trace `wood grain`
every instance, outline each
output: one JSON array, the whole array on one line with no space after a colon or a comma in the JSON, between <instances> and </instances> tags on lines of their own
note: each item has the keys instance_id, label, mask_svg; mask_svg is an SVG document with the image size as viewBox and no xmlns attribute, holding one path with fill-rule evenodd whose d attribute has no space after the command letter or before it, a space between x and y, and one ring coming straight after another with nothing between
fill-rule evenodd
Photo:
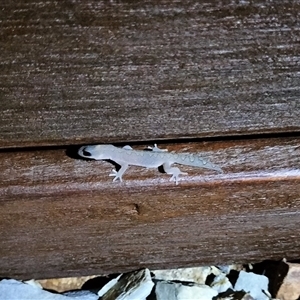
<instances>
[{"instance_id":1,"label":"wood grain","mask_svg":"<svg viewBox=\"0 0 300 300\"><path fill-rule=\"evenodd\" d=\"M296 1L208 1L189 0L185 1L62 1L5 1L0 7L0 46L1 50L0 71L0 147L20 147L42 145L61 145L96 142L139 141L262 133L300 131L300 73L299 38L300 3Z\"/></svg>"},{"instance_id":2,"label":"wood grain","mask_svg":"<svg viewBox=\"0 0 300 300\"><path fill-rule=\"evenodd\" d=\"M145 266L151 268L182 267L209 264L258 261L267 258L279 259L285 257L289 259L299 258L300 240L300 150L298 138L229 141L216 143L194 143L170 145L160 145L171 150L200 153L224 169L224 174L217 174L213 171L181 166L189 175L183 177L178 186L169 181L169 175L161 173L157 170L132 167L124 174L124 183L112 183L108 174L113 166L107 162L74 159L66 155L65 150L10 152L0 152L0 255L0 276L11 276L19 278L45 278L95 274L126 271Z\"/></svg>"}]
</instances>

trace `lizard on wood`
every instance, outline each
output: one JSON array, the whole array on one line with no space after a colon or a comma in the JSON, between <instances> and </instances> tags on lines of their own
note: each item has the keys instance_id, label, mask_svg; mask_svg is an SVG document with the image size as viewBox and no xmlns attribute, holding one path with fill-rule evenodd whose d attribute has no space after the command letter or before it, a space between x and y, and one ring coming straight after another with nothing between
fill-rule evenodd
<instances>
[{"instance_id":1,"label":"lizard on wood","mask_svg":"<svg viewBox=\"0 0 300 300\"><path fill-rule=\"evenodd\" d=\"M119 179L122 183L122 176L130 164L131 165L149 168L157 168L162 165L164 170L167 174L172 175L169 181L174 181L178 185L178 179L180 174L187 175L187 172L181 172L179 168L170 166L175 163L178 164L204 168L222 172L221 168L202 158L196 154L182 153L169 153L167 149L159 149L155 143L154 147L147 147L153 151L134 150L129 146L125 146L120 148L107 144L95 145L83 146L79 149L78 153L81 157L98 160L111 160L118 164L121 168L117 171L113 170L109 176L114 176L113 182Z\"/></svg>"}]
</instances>

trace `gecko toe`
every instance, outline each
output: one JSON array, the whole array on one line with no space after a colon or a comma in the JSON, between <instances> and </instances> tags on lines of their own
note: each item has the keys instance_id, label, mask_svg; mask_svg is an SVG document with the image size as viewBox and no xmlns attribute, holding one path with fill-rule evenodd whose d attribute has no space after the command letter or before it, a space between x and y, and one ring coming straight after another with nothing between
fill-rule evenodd
<instances>
[{"instance_id":1,"label":"gecko toe","mask_svg":"<svg viewBox=\"0 0 300 300\"><path fill-rule=\"evenodd\" d=\"M178 184L178 176L174 175L168 180L171 181L175 181L176 184Z\"/></svg>"},{"instance_id":2,"label":"gecko toe","mask_svg":"<svg viewBox=\"0 0 300 300\"><path fill-rule=\"evenodd\" d=\"M113 180L113 182L117 181L118 178L120 182L124 181L122 179L122 177L116 176L115 177Z\"/></svg>"},{"instance_id":3,"label":"gecko toe","mask_svg":"<svg viewBox=\"0 0 300 300\"><path fill-rule=\"evenodd\" d=\"M118 172L114 169L113 168L111 172L113 172L108 175L110 176L116 176L116 175Z\"/></svg>"}]
</instances>

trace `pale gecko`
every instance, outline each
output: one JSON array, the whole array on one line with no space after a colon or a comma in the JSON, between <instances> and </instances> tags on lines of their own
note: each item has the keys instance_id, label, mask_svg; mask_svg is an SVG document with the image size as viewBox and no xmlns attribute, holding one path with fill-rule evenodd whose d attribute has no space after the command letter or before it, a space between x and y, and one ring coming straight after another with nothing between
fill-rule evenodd
<instances>
[{"instance_id":1,"label":"pale gecko","mask_svg":"<svg viewBox=\"0 0 300 300\"><path fill-rule=\"evenodd\" d=\"M122 177L129 165L139 166L149 168L156 168L163 166L164 171L171 176L170 181L174 181L178 185L179 174L186 175L188 174L185 172L181 172L179 168L170 166L174 163L184 165L209 169L222 172L222 169L218 166L202 158L196 154L182 153L169 153L167 149L159 149L156 144L152 147L147 148L153 151L134 150L129 146L125 146L120 148L107 144L101 145L94 145L82 146L77 153L82 157L97 160L111 160L118 164L121 168L117 171L113 169L111 174L108 176L114 176L113 182L119 179L122 183Z\"/></svg>"}]
</instances>

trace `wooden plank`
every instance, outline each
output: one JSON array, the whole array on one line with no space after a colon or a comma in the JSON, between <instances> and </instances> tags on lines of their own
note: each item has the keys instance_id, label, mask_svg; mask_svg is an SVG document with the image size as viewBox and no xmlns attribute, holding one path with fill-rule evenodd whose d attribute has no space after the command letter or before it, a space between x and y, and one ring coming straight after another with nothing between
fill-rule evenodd
<instances>
[{"instance_id":1,"label":"wooden plank","mask_svg":"<svg viewBox=\"0 0 300 300\"><path fill-rule=\"evenodd\" d=\"M300 240L300 157L299 138L272 139L231 141L215 143L196 143L169 145L161 145L171 150L191 152L199 152L224 168L224 174L217 174L213 171L181 166L189 175L183 177L178 186L169 181L169 175L160 173L156 170L132 167L124 174L124 183L113 183L108 175L113 166L108 162L73 159L65 154L65 150L0 152L0 276L11 276L19 278L43 278L73 276L125 271L144 266L151 268L182 267L209 264L258 261L267 258L278 259L284 257L291 259L299 258Z\"/></svg>"},{"instance_id":2,"label":"wooden plank","mask_svg":"<svg viewBox=\"0 0 300 300\"><path fill-rule=\"evenodd\" d=\"M1 104L0 133L0 147L16 147L97 142L138 141L231 135L274 132L300 131L299 22L300 3L296 1L258 1L242 2L218 1L200 2L195 0L179 1L94 1L90 0L73 3L66 1L7 1L1 5L0 18L1 25L0 38L1 55L0 68L0 100Z\"/></svg>"}]
</instances>

